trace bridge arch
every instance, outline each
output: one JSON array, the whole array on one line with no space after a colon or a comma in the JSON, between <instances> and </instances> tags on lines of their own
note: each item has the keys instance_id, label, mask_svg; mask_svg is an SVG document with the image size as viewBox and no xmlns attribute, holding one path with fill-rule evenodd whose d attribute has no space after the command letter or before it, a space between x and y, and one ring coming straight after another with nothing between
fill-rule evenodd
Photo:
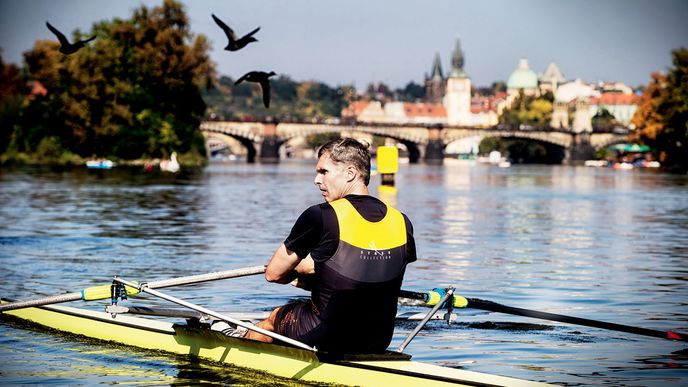
<instances>
[{"instance_id":1,"label":"bridge arch","mask_svg":"<svg viewBox=\"0 0 688 387\"><path fill-rule=\"evenodd\" d=\"M250 130L228 130L220 125L213 125L213 122L203 122L200 128L202 132L206 133L206 136L213 136L216 138L225 139L230 137L240 142L242 146L246 149L247 155L247 162L251 163L255 162L257 153L256 144L257 140L261 139Z\"/></svg>"}]
</instances>

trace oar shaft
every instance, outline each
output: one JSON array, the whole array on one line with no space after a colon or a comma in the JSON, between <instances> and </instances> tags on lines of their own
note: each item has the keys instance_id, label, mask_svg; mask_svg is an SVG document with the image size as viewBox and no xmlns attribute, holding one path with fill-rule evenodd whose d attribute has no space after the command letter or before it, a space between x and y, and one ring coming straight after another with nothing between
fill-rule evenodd
<instances>
[{"instance_id":1,"label":"oar shaft","mask_svg":"<svg viewBox=\"0 0 688 387\"><path fill-rule=\"evenodd\" d=\"M127 286L136 287L142 292L146 292L155 296L177 304L217 318L254 331L289 344L311 351L315 351L315 348L309 346L301 342L264 329L243 321L219 313L206 308L180 299L164 293L149 288L144 284L139 285L119 278L115 278L115 281L119 282Z\"/></svg>"},{"instance_id":2,"label":"oar shaft","mask_svg":"<svg viewBox=\"0 0 688 387\"><path fill-rule=\"evenodd\" d=\"M104 299L110 297L109 285L105 285L103 289L103 286L84 289L82 292L69 293L30 300L13 302L0 305L0 312L24 308L81 300L87 300ZM266 269L265 265L256 266L197 275L169 279L150 282L147 284L148 288L161 288L199 283L217 280L241 277L246 276L264 273Z\"/></svg>"},{"instance_id":3,"label":"oar shaft","mask_svg":"<svg viewBox=\"0 0 688 387\"><path fill-rule=\"evenodd\" d=\"M503 305L492 301L474 298L468 298L468 307L478 309L509 314L541 319L591 327L612 330L658 338L688 341L688 339L677 333L670 331L663 331L614 323L607 322L576 317L539 311Z\"/></svg>"},{"instance_id":4,"label":"oar shaft","mask_svg":"<svg viewBox=\"0 0 688 387\"><path fill-rule=\"evenodd\" d=\"M24 308L46 305L51 304L62 303L71 301L82 300L82 292L75 292L73 293L67 293L43 298L21 301L13 302L0 305L0 312Z\"/></svg>"},{"instance_id":5,"label":"oar shaft","mask_svg":"<svg viewBox=\"0 0 688 387\"><path fill-rule=\"evenodd\" d=\"M242 277L264 273L266 269L266 265L259 265L261 266L256 266L223 271L191 276L170 279L150 282L147 284L148 288L161 288L199 283L217 280Z\"/></svg>"}]
</instances>

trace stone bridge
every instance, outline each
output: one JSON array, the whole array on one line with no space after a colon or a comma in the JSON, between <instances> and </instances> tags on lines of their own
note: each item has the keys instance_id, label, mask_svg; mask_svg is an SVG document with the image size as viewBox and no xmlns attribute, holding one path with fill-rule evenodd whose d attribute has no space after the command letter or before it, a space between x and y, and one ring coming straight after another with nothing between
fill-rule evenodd
<instances>
[{"instance_id":1,"label":"stone bridge","mask_svg":"<svg viewBox=\"0 0 688 387\"><path fill-rule=\"evenodd\" d=\"M355 137L361 134L379 136L392 139L405 145L408 149L410 162L415 163L422 158L429 163L441 163L445 147L452 142L472 137L496 137L519 138L556 145L565 150L565 163L593 158L594 151L626 140L627 135L614 133L576 133L548 128L539 128L528 130L513 130L499 128L445 127L438 125L358 124L353 125L343 124L252 122L222 121L203 121L199 128L207 140L213 139L221 141L230 137L239 141L247 150L247 162L254 162L258 154L262 162L279 162L279 150L282 145L297 138L302 139L311 135L333 133Z\"/></svg>"}]
</instances>

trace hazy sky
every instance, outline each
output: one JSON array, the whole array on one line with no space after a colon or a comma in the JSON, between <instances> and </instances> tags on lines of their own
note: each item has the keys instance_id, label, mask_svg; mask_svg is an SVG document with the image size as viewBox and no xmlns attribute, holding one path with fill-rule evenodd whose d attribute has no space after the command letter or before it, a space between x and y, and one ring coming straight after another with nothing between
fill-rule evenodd
<instances>
[{"instance_id":1,"label":"hazy sky","mask_svg":"<svg viewBox=\"0 0 688 387\"><path fill-rule=\"evenodd\" d=\"M671 49L688 46L688 0L465 0L461 1L359 0L336 1L316 0L235 0L229 1L185 0L193 33L206 35L212 43L212 58L217 64L218 72L236 78L251 70L274 71L300 81L312 79L324 82L332 86L353 83L360 90L372 81L384 82L393 87L402 87L411 80L422 84L424 74L430 71L435 53L440 54L445 75L450 65L450 57L456 38L460 37L465 56L465 69L475 85L488 86L494 81L507 79L522 57L527 58L532 69L538 73L543 72L548 63L555 61L567 79L622 81L632 86L648 83L652 71L667 71L671 64ZM93 22L116 17L129 18L132 10L142 4L152 7L163 1L121 0L0 0L0 45L5 62L21 63L24 52L38 39L56 39L44 25L47 20L70 37L74 28L89 31ZM223 51L227 39L211 18L213 12L241 35L260 25L261 29L255 36L260 40L237 52Z\"/></svg>"}]
</instances>

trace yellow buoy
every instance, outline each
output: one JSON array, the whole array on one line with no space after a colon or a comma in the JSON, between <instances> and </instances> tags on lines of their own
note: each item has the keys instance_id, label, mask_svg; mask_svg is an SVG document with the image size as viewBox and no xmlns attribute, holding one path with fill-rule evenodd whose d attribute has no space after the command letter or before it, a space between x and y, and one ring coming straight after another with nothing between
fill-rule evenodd
<instances>
[{"instance_id":1,"label":"yellow buoy","mask_svg":"<svg viewBox=\"0 0 688 387\"><path fill-rule=\"evenodd\" d=\"M377 169L380 174L395 174L398 170L398 148L395 146L381 146L377 148Z\"/></svg>"}]
</instances>

